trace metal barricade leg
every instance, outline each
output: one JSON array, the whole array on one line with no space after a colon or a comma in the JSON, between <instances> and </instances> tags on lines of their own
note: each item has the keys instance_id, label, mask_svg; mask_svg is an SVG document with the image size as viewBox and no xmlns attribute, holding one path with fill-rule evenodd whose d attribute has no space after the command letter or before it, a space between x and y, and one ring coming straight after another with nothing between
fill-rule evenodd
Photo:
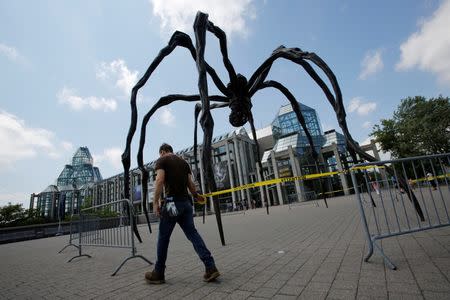
<instances>
[{"instance_id":1,"label":"metal barricade leg","mask_svg":"<svg viewBox=\"0 0 450 300\"><path fill-rule=\"evenodd\" d=\"M78 228L79 226L79 236L78 255L71 258L68 262L70 262L74 259L80 257L87 256L85 257L91 258L91 256L87 254L82 254L82 246L83 230L85 227L85 220L84 216L83 216L80 211L80 218Z\"/></svg>"},{"instance_id":2,"label":"metal barricade leg","mask_svg":"<svg viewBox=\"0 0 450 300\"><path fill-rule=\"evenodd\" d=\"M357 197L358 201L358 205L360 212L361 219L364 230L368 244L368 252L364 258L364 260L366 263L373 254L373 243L369 230L366 217L364 211L362 204L362 201L358 185L354 171L352 169L351 173L352 181L353 181L353 185L355 188L355 193Z\"/></svg>"},{"instance_id":3,"label":"metal barricade leg","mask_svg":"<svg viewBox=\"0 0 450 300\"><path fill-rule=\"evenodd\" d=\"M372 245L376 246L375 247L379 252L383 258L386 264L388 265L390 269L394 270L398 269L397 268L393 263L384 253L381 247L376 243L376 239L373 239L372 241ZM367 260L364 261L367 262Z\"/></svg>"},{"instance_id":4,"label":"metal barricade leg","mask_svg":"<svg viewBox=\"0 0 450 300\"><path fill-rule=\"evenodd\" d=\"M69 244L63 247L58 253L62 253L64 250L70 246L72 246L78 249L79 247L79 246L72 243L73 239L73 222L71 217L70 226L70 231L69 240Z\"/></svg>"},{"instance_id":5,"label":"metal barricade leg","mask_svg":"<svg viewBox=\"0 0 450 300\"><path fill-rule=\"evenodd\" d=\"M152 265L153 263L142 255L136 255L136 251L134 238L133 229L131 225L131 221L134 216L134 209L132 205L131 206L131 201L127 200L129 203L130 211L129 209L130 216L129 214L130 225L130 229L131 249L131 256L128 257L119 265L111 276L115 276L117 273L126 262L131 259L136 258L140 258L147 262L148 264Z\"/></svg>"},{"instance_id":6,"label":"metal barricade leg","mask_svg":"<svg viewBox=\"0 0 450 300\"><path fill-rule=\"evenodd\" d=\"M147 262L150 265L154 264L142 255L134 255L127 258L119 265L111 276L115 276L117 273L121 268L127 261L132 259L135 258L140 258Z\"/></svg>"},{"instance_id":7,"label":"metal barricade leg","mask_svg":"<svg viewBox=\"0 0 450 300\"><path fill-rule=\"evenodd\" d=\"M71 243L71 240L68 245L64 246L58 253L62 253L64 250L70 246L72 246L78 249L79 249L79 246Z\"/></svg>"}]
</instances>

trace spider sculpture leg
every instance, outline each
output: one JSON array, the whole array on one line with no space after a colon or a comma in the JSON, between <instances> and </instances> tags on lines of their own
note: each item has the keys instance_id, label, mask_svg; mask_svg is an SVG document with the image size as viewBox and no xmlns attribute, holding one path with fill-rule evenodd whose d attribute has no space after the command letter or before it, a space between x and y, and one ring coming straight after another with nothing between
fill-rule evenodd
<instances>
[{"instance_id":1,"label":"spider sculpture leg","mask_svg":"<svg viewBox=\"0 0 450 300\"><path fill-rule=\"evenodd\" d=\"M256 130L255 128L252 114L250 113L248 120L251 126L252 133L253 139L256 143L257 155L257 161L261 178L262 180L264 177L263 172L263 168L261 162L260 156L259 146L256 135ZM194 139L194 157L197 157L197 122L199 114L202 109L201 104L196 104L195 111L195 116ZM265 203L267 215L269 213L269 206L267 200L265 196L265 186L263 186L263 199L260 199ZM211 104L210 109L221 108L229 105L225 103L220 104ZM195 160L195 167L197 171L198 169L197 162ZM205 211L202 215L204 216ZM203 220L204 223L204 217Z\"/></svg>"},{"instance_id":2,"label":"spider sculpture leg","mask_svg":"<svg viewBox=\"0 0 450 300\"><path fill-rule=\"evenodd\" d=\"M196 59L196 52L191 39L187 34L177 31L172 36L167 46L162 49L150 65L143 76L133 88L132 90L130 102L131 110L131 118L130 127L127 136L125 149L122 155L122 162L124 169L124 198L129 199L130 197L130 174L129 174L131 162L131 143L136 130L137 120L137 110L136 101L138 90L144 86L154 71L159 65L163 59L169 55L176 47L180 46L188 49L195 61ZM212 68L205 62L205 67L208 73L211 77L218 88L223 93L228 93L226 88L217 75L214 69ZM134 220L132 222L133 229L140 242L142 242ZM147 215L146 205L144 205L144 211Z\"/></svg>"},{"instance_id":3,"label":"spider sculpture leg","mask_svg":"<svg viewBox=\"0 0 450 300\"><path fill-rule=\"evenodd\" d=\"M302 51L298 48L286 48L280 45L272 54L255 72L250 79L248 83L251 96L260 88L266 77L274 61L279 58L284 58L302 66L318 85L320 86L328 100L334 109L340 126L346 139L349 151L352 156L354 163L357 163L356 153L361 157L369 161L376 161L373 157L363 151L353 139L348 129L346 121L346 116L339 85L334 74L325 62L316 54ZM398 181L401 186L411 195L410 199L422 221L424 220L424 216L418 200L408 186L406 179L400 177ZM327 86L316 72L306 60L310 60L322 70L330 82L334 92L334 96ZM388 172L392 173L389 167L387 167Z\"/></svg>"},{"instance_id":4,"label":"spider sculpture leg","mask_svg":"<svg viewBox=\"0 0 450 300\"><path fill-rule=\"evenodd\" d=\"M146 217L148 224L150 233L151 229L148 214L146 207L148 202L148 185L149 173L144 164L143 151L145 146L146 132L146 128L148 123L150 119L157 110L162 107L170 104L176 101L181 101L192 102L201 100L199 95L185 95L175 94L173 95L168 95L161 98L156 103L144 117L142 122L138 153L137 158L139 168L142 174L142 188L144 213ZM209 97L213 101L226 101L226 98L222 96L215 96L217 95Z\"/></svg>"},{"instance_id":5,"label":"spider sculpture leg","mask_svg":"<svg viewBox=\"0 0 450 300\"><path fill-rule=\"evenodd\" d=\"M244 118L241 126L247 121L254 127L253 123L253 117L251 111L251 102L249 97L247 101L239 101L244 97L246 93L239 93L246 89L246 80L243 76L236 73L228 57L226 34L217 26L207 19L207 14L206 17L201 17L206 20L206 29L215 35L219 40L224 65L229 75L230 81L227 87L228 93L221 91L231 99L229 105L232 111L232 114L237 111L237 118L233 118L230 114L230 122L234 126L238 126L232 123L232 119L239 119ZM257 158L260 176L264 179L262 166L260 161L261 159L259 151L259 146L254 129L252 133L257 149ZM269 207L265 191L266 187L263 185L263 197L262 201L265 202L267 214L269 214ZM206 15L200 12L199 11L198 15ZM238 101L234 100L239 99Z\"/></svg>"},{"instance_id":6,"label":"spider sculpture leg","mask_svg":"<svg viewBox=\"0 0 450 300\"><path fill-rule=\"evenodd\" d=\"M199 170L197 161L198 153L197 145L198 145L197 131L198 123L198 118L200 113L202 109L201 103L197 103L195 107L194 116L194 144L193 148L194 154L194 164L196 173L198 174ZM229 106L228 105L228 101L225 103L218 104L216 103L211 104L210 109L220 108ZM205 223L206 205L206 203L203 208L202 217L203 221L203 225ZM201 177L197 178L199 179L196 178L199 182L200 189L202 189L202 184ZM211 97L209 99L213 100Z\"/></svg>"},{"instance_id":7,"label":"spider sculpture leg","mask_svg":"<svg viewBox=\"0 0 450 300\"><path fill-rule=\"evenodd\" d=\"M205 169L205 186L210 191L216 191L217 189L212 168L211 147L214 123L210 110L210 105L208 97L208 93L206 72L206 68L204 59L204 55L206 39L206 32L208 21L208 15L198 12L194 24L194 30L196 38L196 63L199 75L198 85L202 108L202 113L200 119L200 123L202 127L204 134L202 160L203 166ZM214 207L222 245L225 245L225 243L218 199L214 199Z\"/></svg>"}]
</instances>

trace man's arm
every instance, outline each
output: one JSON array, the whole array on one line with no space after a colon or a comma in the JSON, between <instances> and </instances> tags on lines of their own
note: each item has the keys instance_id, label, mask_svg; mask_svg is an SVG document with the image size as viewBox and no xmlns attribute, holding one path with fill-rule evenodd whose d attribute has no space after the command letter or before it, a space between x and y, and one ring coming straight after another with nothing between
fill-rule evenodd
<instances>
[{"instance_id":1,"label":"man's arm","mask_svg":"<svg viewBox=\"0 0 450 300\"><path fill-rule=\"evenodd\" d=\"M165 180L165 171L162 169L158 169L156 172L155 187L153 199L153 211L159 218L160 214L160 199Z\"/></svg>"},{"instance_id":2,"label":"man's arm","mask_svg":"<svg viewBox=\"0 0 450 300\"><path fill-rule=\"evenodd\" d=\"M195 185L192 178L192 174L188 174L188 188L191 194L195 197L197 193Z\"/></svg>"},{"instance_id":3,"label":"man's arm","mask_svg":"<svg viewBox=\"0 0 450 300\"><path fill-rule=\"evenodd\" d=\"M197 193L196 187L194 183L192 178L192 174L188 174L188 188L193 197L196 201L204 201L204 197Z\"/></svg>"}]
</instances>

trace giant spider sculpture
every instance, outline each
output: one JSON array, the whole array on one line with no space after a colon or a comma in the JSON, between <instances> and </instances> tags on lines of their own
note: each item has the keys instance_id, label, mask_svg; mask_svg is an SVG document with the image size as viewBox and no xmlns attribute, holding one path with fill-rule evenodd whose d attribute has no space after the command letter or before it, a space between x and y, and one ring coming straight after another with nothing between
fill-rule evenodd
<instances>
[{"instance_id":1,"label":"giant spider sculpture","mask_svg":"<svg viewBox=\"0 0 450 300\"><path fill-rule=\"evenodd\" d=\"M212 167L211 146L214 123L210 109L227 106L230 108L229 122L236 127L242 126L248 122L251 128L253 139L257 145L257 161L261 178L263 178L261 161L252 111L252 97L260 90L267 88L274 88L280 91L289 101L309 141L312 156L315 162L317 172L319 172L319 156L316 150L297 101L290 91L283 85L276 81L266 79L274 62L281 58L288 60L302 67L323 91L327 99L335 111L339 125L346 139L348 150L354 162L358 161L357 156L368 161L376 161L373 157L364 152L353 139L348 129L341 91L338 83L334 74L325 62L315 53L305 52L298 48L287 48L280 46L263 62L248 80L245 76L236 72L228 57L226 36L223 30L213 24L205 13L198 12L194 24L196 43L195 48L188 34L176 31L172 36L167 46L162 49L150 65L144 75L133 88L130 101L131 109L131 122L122 159L124 170L124 198L129 198L131 142L136 131L137 117L136 97L139 89L143 87L159 64L177 47L182 47L188 50L196 64L199 75L198 84L199 94L191 95L172 94L160 98L143 118L137 158L139 168L142 173L142 184L143 206L150 232L151 232L147 209L147 188L149 173L144 165L143 152L146 134L146 127L152 115L160 108L176 101L199 102L196 108L196 114L195 133L199 114L201 111L200 122L204 133L202 157L202 163L204 170L206 192L217 191ZM207 30L218 38L224 65L229 75L229 83L225 85L214 70L204 59L206 36ZM218 200L214 199L213 203L222 244L225 244ZM208 95L207 76L208 74L222 95ZM311 63L315 65L322 70L331 85L332 93L328 86L316 72ZM419 204L413 193L406 193L412 195L411 199L419 215L423 221L423 214ZM409 191L409 186L404 178L398 178L398 182L405 190ZM133 224L136 236L141 240L135 224ZM266 198L264 202L268 213L268 202ZM196 132L194 152L196 161ZM321 183L322 194L326 202L325 194Z\"/></svg>"}]
</instances>

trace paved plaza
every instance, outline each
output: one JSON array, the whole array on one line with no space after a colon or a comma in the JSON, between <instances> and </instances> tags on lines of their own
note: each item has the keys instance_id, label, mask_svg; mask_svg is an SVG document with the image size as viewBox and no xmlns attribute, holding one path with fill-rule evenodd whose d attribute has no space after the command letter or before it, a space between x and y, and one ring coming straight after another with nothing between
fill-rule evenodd
<instances>
[{"instance_id":1,"label":"paved plaza","mask_svg":"<svg viewBox=\"0 0 450 300\"><path fill-rule=\"evenodd\" d=\"M67 263L78 252L73 246L62 253L58 253L68 242L68 236L57 237L0 245L0 298L13 299L248 299L450 299L450 227L437 229L385 239L381 243L385 252L399 268L395 271L389 270L376 251L368 263L362 262L366 246L355 197L330 198L328 210L320 201L320 206L306 205L272 207L268 216L263 209L250 210L245 213L222 215L227 246L221 246L214 215L208 216L205 225L196 217L197 227L214 256L222 275L217 282L203 283L202 278L204 269L190 244L177 225L171 240L166 275L167 284L153 286L145 282L143 274L153 268L140 259L134 259L126 263L115 277L109 276L128 254L130 250L94 247L83 248L92 258L83 257ZM157 224L153 224L153 234L149 235L145 224L140 226L140 231L145 241L137 246L138 252L154 262L156 253Z\"/></svg>"}]
</instances>

